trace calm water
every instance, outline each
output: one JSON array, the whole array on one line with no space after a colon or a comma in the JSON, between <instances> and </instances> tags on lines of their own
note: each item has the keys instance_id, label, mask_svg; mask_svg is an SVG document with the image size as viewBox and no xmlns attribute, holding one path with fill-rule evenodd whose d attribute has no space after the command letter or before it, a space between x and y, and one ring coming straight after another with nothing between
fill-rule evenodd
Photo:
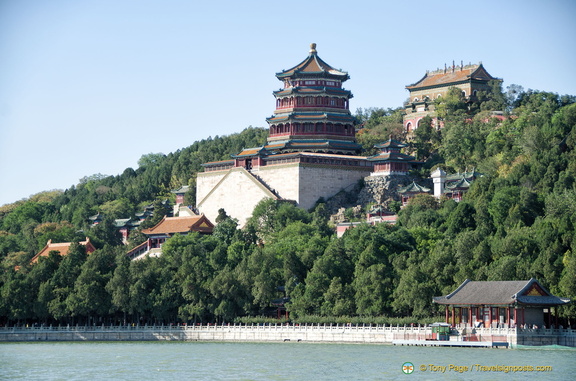
<instances>
[{"instance_id":1,"label":"calm water","mask_svg":"<svg viewBox=\"0 0 576 381\"><path fill-rule=\"evenodd\" d=\"M93 343L20 343L0 344L0 379L13 380L263 380L364 380L456 379L477 380L502 379L512 380L525 379L576 380L576 349L490 349L418 347L400 347L381 345L282 343L267 344L247 343L196 343L175 342L133 343ZM461 373L448 369L449 364L470 367L475 364L483 366L550 366L553 370L544 372L505 372L471 370ZM414 373L407 375L402 372L402 364L409 361L414 364ZM433 372L429 365L439 366ZM446 370L442 374L440 366L445 366ZM419 369L425 365L425 372Z\"/></svg>"}]
</instances>

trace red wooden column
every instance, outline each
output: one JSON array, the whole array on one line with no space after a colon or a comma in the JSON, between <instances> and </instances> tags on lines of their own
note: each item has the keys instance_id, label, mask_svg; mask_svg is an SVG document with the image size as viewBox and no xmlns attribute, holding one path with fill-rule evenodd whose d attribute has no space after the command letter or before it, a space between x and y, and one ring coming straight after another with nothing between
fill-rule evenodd
<instances>
[{"instance_id":1,"label":"red wooden column","mask_svg":"<svg viewBox=\"0 0 576 381\"><path fill-rule=\"evenodd\" d=\"M508 306L507 309L507 319L506 323L509 328L510 326L510 306Z\"/></svg>"},{"instance_id":2,"label":"red wooden column","mask_svg":"<svg viewBox=\"0 0 576 381\"><path fill-rule=\"evenodd\" d=\"M449 308L447 304L445 307L445 320L448 325L450 323L449 316Z\"/></svg>"},{"instance_id":3,"label":"red wooden column","mask_svg":"<svg viewBox=\"0 0 576 381\"><path fill-rule=\"evenodd\" d=\"M469 309L469 317L468 322L469 320L469 325L472 327L474 327L474 323L476 323L472 321L472 308L474 307L470 306Z\"/></svg>"},{"instance_id":4,"label":"red wooden column","mask_svg":"<svg viewBox=\"0 0 576 381\"><path fill-rule=\"evenodd\" d=\"M451 324L453 328L455 325L455 308L453 305L452 310L452 324Z\"/></svg>"}]
</instances>

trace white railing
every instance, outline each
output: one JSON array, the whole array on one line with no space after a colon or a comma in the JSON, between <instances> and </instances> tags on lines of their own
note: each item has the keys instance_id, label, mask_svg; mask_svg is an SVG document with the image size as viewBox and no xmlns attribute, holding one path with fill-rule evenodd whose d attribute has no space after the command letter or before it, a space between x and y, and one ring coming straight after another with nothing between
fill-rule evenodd
<instances>
[{"instance_id":1,"label":"white railing","mask_svg":"<svg viewBox=\"0 0 576 381\"><path fill-rule=\"evenodd\" d=\"M102 325L82 326L78 325L54 326L26 326L0 327L0 333L7 332L40 332L61 331L76 332L80 331L87 332L115 332L138 331L180 331L184 330L201 331L244 331L248 330L253 331L312 331L343 332L348 331L362 333L387 333L417 335L430 334L432 329L428 326L351 325L347 324L280 324L202 324L148 325L126 325L114 326ZM476 335L481 336L524 335L547 335L576 336L576 329L563 329L541 328L533 329L511 328L494 328L490 327L482 328L467 327L458 329L458 336Z\"/></svg>"}]
</instances>

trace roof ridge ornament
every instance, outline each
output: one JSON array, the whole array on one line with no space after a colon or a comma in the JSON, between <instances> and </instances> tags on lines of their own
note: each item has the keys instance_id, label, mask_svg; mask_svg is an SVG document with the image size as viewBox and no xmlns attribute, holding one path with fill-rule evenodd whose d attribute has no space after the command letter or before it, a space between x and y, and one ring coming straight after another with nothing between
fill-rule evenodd
<instances>
[{"instance_id":1,"label":"roof ridge ornament","mask_svg":"<svg viewBox=\"0 0 576 381\"><path fill-rule=\"evenodd\" d=\"M316 54L317 52L316 47L316 43L311 43L310 45L310 49L309 53L312 54Z\"/></svg>"}]
</instances>

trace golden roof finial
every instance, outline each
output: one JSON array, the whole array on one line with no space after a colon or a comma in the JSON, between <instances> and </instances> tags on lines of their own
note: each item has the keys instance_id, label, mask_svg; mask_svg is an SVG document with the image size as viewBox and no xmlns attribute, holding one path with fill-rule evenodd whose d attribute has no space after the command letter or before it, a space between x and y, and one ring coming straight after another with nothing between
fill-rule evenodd
<instances>
[{"instance_id":1,"label":"golden roof finial","mask_svg":"<svg viewBox=\"0 0 576 381\"><path fill-rule=\"evenodd\" d=\"M314 54L312 53L317 53L316 48L316 43L311 43L310 45L310 49L309 53Z\"/></svg>"}]
</instances>

